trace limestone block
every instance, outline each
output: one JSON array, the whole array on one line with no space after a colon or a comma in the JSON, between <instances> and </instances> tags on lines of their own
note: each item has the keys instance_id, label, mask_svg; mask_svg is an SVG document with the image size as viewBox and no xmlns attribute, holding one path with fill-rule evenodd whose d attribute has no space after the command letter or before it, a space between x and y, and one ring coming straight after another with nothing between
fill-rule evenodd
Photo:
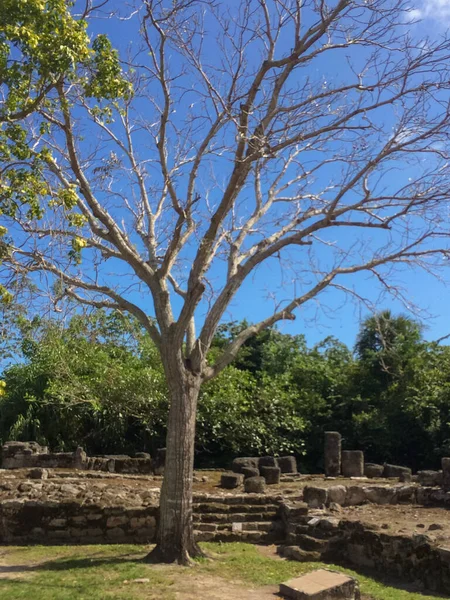
<instances>
[{"instance_id":1,"label":"limestone block","mask_svg":"<svg viewBox=\"0 0 450 600\"><path fill-rule=\"evenodd\" d=\"M263 456L265 457L260 457L258 460L258 466L261 470L262 467L278 467L277 460L275 457L271 456Z\"/></svg>"},{"instance_id":2,"label":"limestone block","mask_svg":"<svg viewBox=\"0 0 450 600\"><path fill-rule=\"evenodd\" d=\"M259 469L251 467L242 467L240 472L243 476L244 474L244 479L247 479L251 477L259 477L260 474Z\"/></svg>"},{"instance_id":3,"label":"limestone block","mask_svg":"<svg viewBox=\"0 0 450 600\"><path fill-rule=\"evenodd\" d=\"M33 468L35 469L31 469L28 473L28 478L33 479L40 479L44 480L48 479L48 470L43 468Z\"/></svg>"},{"instance_id":4,"label":"limestone block","mask_svg":"<svg viewBox=\"0 0 450 600\"><path fill-rule=\"evenodd\" d=\"M220 487L228 489L232 489L242 485L244 477L242 474L230 473L225 473L221 475L221 480Z\"/></svg>"},{"instance_id":5,"label":"limestone block","mask_svg":"<svg viewBox=\"0 0 450 600\"><path fill-rule=\"evenodd\" d=\"M399 478L402 473L407 473L411 474L411 469L407 467L399 466L397 465L385 464L384 467L383 477L388 478Z\"/></svg>"},{"instance_id":6,"label":"limestone block","mask_svg":"<svg viewBox=\"0 0 450 600\"><path fill-rule=\"evenodd\" d=\"M359 587L357 581L347 575L341 573L323 569L319 569L305 575L290 580L280 584L280 596L294 600L357 600L360 598Z\"/></svg>"},{"instance_id":7,"label":"limestone block","mask_svg":"<svg viewBox=\"0 0 450 600\"><path fill-rule=\"evenodd\" d=\"M233 460L232 467L232 471L236 473L241 473L243 467L249 468L253 468L258 469L258 459L253 457L240 457Z\"/></svg>"},{"instance_id":8,"label":"limestone block","mask_svg":"<svg viewBox=\"0 0 450 600\"><path fill-rule=\"evenodd\" d=\"M303 498L304 502L308 503L309 508L318 508L324 506L327 502L328 494L326 488L322 488L313 486L306 486L304 489Z\"/></svg>"},{"instance_id":9,"label":"limestone block","mask_svg":"<svg viewBox=\"0 0 450 600\"><path fill-rule=\"evenodd\" d=\"M328 488L328 504L333 502L338 504L342 506L345 504L347 490L346 486L338 485L334 486Z\"/></svg>"},{"instance_id":10,"label":"limestone block","mask_svg":"<svg viewBox=\"0 0 450 600\"><path fill-rule=\"evenodd\" d=\"M345 501L345 505L349 506L358 505L362 504L367 501L366 493L364 487L355 485L353 486L348 486L347 489L346 497Z\"/></svg>"},{"instance_id":11,"label":"limestone block","mask_svg":"<svg viewBox=\"0 0 450 600\"><path fill-rule=\"evenodd\" d=\"M364 473L366 477L371 478L381 478L383 475L384 469L384 465L382 465L371 463L365 463L364 469Z\"/></svg>"},{"instance_id":12,"label":"limestone block","mask_svg":"<svg viewBox=\"0 0 450 600\"><path fill-rule=\"evenodd\" d=\"M338 477L341 473L341 436L339 432L325 432L324 461L325 459L325 475L329 477Z\"/></svg>"},{"instance_id":13,"label":"limestone block","mask_svg":"<svg viewBox=\"0 0 450 600\"><path fill-rule=\"evenodd\" d=\"M261 476L265 478L267 485L279 484L280 480L280 476L281 472L279 468L274 466L261 466L260 469Z\"/></svg>"},{"instance_id":14,"label":"limestone block","mask_svg":"<svg viewBox=\"0 0 450 600\"><path fill-rule=\"evenodd\" d=\"M279 467L282 473L298 473L296 458L292 456L277 457L278 468Z\"/></svg>"},{"instance_id":15,"label":"limestone block","mask_svg":"<svg viewBox=\"0 0 450 600\"><path fill-rule=\"evenodd\" d=\"M365 489L366 497L369 502L376 504L396 504L396 492L395 488L384 486L366 486Z\"/></svg>"},{"instance_id":16,"label":"limestone block","mask_svg":"<svg viewBox=\"0 0 450 600\"><path fill-rule=\"evenodd\" d=\"M364 477L364 455L362 451L354 450L356 451L342 451L342 475L345 477Z\"/></svg>"},{"instance_id":17,"label":"limestone block","mask_svg":"<svg viewBox=\"0 0 450 600\"><path fill-rule=\"evenodd\" d=\"M441 459L442 469L442 486L445 491L450 491L450 458L446 457L445 457Z\"/></svg>"},{"instance_id":18,"label":"limestone block","mask_svg":"<svg viewBox=\"0 0 450 600\"><path fill-rule=\"evenodd\" d=\"M266 481L263 477L250 477L244 481L244 491L247 493L265 493Z\"/></svg>"},{"instance_id":19,"label":"limestone block","mask_svg":"<svg viewBox=\"0 0 450 600\"><path fill-rule=\"evenodd\" d=\"M442 471L425 470L419 471L417 473L418 482L423 486L430 486L428 487L438 486L442 485Z\"/></svg>"}]
</instances>

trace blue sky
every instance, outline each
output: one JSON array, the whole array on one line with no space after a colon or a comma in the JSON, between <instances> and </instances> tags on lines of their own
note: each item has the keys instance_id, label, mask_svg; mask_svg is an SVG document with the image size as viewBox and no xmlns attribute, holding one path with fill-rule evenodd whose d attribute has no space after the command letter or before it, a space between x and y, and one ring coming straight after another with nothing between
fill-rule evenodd
<instances>
[{"instance_id":1,"label":"blue sky","mask_svg":"<svg viewBox=\"0 0 450 600\"><path fill-rule=\"evenodd\" d=\"M352 347L361 322L373 310L391 309L395 313L406 313L410 306L412 315L421 318L425 325L425 338L433 340L450 333L449 305L450 295L444 280L449 280L449 272L442 272L443 282L417 269L400 269L394 281L406 293L407 305L390 295L380 293L380 289L374 285L374 279L363 273L341 281L366 300L366 304L357 303L348 295L331 288L296 312L296 321L280 322L279 328L286 333L304 333L309 344L313 344L327 336L332 335ZM291 297L292 291L303 277L303 285L309 285L308 276L300 272L297 282L295 270L288 268L281 273L275 260L259 268L236 295L224 317L224 321L245 319L255 323L271 314L274 301L278 302ZM413 4L412 17L423 21L406 25L417 38L439 37L450 22L450 0L425 0ZM123 58L130 47L133 51L137 46L135 18L129 20L99 19L93 22L91 33L107 33ZM326 58L315 60L313 70L301 73L304 78L309 77L319 85L327 85L327 81L339 80L351 75L341 51L326 53ZM354 238L345 228L336 228L326 233L324 238L327 243L337 242L344 248L352 246L357 240L374 245L382 245L385 233L374 230L359 230ZM88 125L84 129L85 140L80 145L85 154L99 142L104 160L117 149L106 140L92 133ZM385 183L390 187L407 183L409 175L414 175L414 170L423 166L401 164L386 177ZM190 109L191 96L195 90L188 89L182 102L175 106L173 120L182 124ZM154 148L149 150L147 132L136 134L134 142L141 159L154 158ZM130 272L117 262L104 277L115 285L126 281ZM312 190L322 190L341 168L335 163L310 185ZM209 165L216 167L216 177L226 179L229 162L211 158ZM109 203L109 209L120 219L123 210L116 207L106 191L99 188L98 195ZM148 295L131 292L131 299L151 313ZM379 117L385 132L394 121L394 110L387 109ZM317 250L317 259L325 265L331 260L330 252L325 245ZM211 54L211 62L218 59L218 49L213 42L209 42L204 55ZM245 189L242 196L241 212L252 200L252 189ZM119 192L128 191L128 180L119 178L114 185ZM293 251L293 258L301 268L301 258L307 251ZM118 0L112 0L111 6L120 8L124 15L128 7ZM213 268L212 275L218 279L223 276L223 266ZM148 106L138 99L137 108L144 110L153 118ZM210 193L210 199L213 204L221 194L214 188ZM90 165L91 173L95 173L95 168L105 163L95 159ZM198 190L204 198L209 192L201 183ZM354 57L355 63L364 60L364 50L360 50L361 54ZM170 58L176 69L178 59L175 52ZM83 260L83 267L88 273L89 261ZM152 183L152 173L150 164L148 182ZM229 5L239 5L238 0L230 0ZM202 319L204 305L199 312L199 323ZM186 186L186 179L181 178L180 187ZM306 160L316 159L305 152ZM189 259L191 250L187 250L185 257ZM149 89L153 90L154 83L149 83ZM188 88L190 81L185 78L185 83ZM110 125L116 132L118 125ZM333 153L333 143L328 147Z\"/></svg>"},{"instance_id":2,"label":"blue sky","mask_svg":"<svg viewBox=\"0 0 450 600\"><path fill-rule=\"evenodd\" d=\"M365 305L352 300L347 296L332 289L321 295L317 303L313 300L296 313L297 317L295 321L281 322L278 327L286 333L304 333L309 344L313 344L328 335L334 335L349 346L353 345L361 320L369 314L370 309L390 309L394 312L408 313L408 305L411 310L411 315L421 319L425 325L425 338L433 340L450 333L449 303L450 293L445 281L449 279L447 272L442 274L444 282L422 271L405 269L396 277L396 283L404 290L408 300L407 304L387 294L380 294L380 290L374 287L374 281L364 274L349 279L348 284L355 287L358 293L370 301L372 306ZM247 281L230 306L229 310L225 316L225 320L235 320L246 319L253 322L266 317L270 310L272 300L267 298L268 291L278 290L275 299L280 300L280 273L276 266L270 263L258 270L254 277ZM411 17L423 20L419 23L410 25L412 33L420 37L431 36L439 36L450 22L450 0L423 0L410 5L415 7ZM342 66L341 58L337 57L330 62L320 65L322 78L332 77ZM131 31L133 23L124 21L120 26L120 31L114 26L109 32L114 42L127 40L127 31ZM98 27L101 32L104 24L100 21ZM323 185L323 181L318 181L317 186Z\"/></svg>"}]
</instances>

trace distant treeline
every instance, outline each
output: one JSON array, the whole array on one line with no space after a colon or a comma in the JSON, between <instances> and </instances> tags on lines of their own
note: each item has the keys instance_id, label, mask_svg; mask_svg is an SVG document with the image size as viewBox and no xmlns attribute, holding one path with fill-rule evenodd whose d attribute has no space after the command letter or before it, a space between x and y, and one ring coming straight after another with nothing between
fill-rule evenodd
<instances>
[{"instance_id":1,"label":"distant treeline","mask_svg":"<svg viewBox=\"0 0 450 600\"><path fill-rule=\"evenodd\" d=\"M236 455L296 454L303 469L316 471L322 467L323 430L339 430L343 436L345 449L364 449L367 460L378 462L386 461L408 465L414 468L438 466L441 456L450 455L450 347L424 342L420 324L409 318L385 311L363 322L353 350L331 337L309 349L303 336L286 335L273 328L261 333L246 343L233 365L227 368L214 380L204 385L201 395L197 426L197 461L199 465L224 465ZM76 316L64 325L59 321L19 318L11 321L10 341L18 353L13 364L4 369L0 386L0 440L35 440L56 450L70 450L81 444L90 454L150 452L164 445L167 402L165 379L157 350L147 335L133 319L119 313L99 311L87 316ZM242 329L244 322L222 325L216 336L210 359Z\"/></svg>"}]
</instances>

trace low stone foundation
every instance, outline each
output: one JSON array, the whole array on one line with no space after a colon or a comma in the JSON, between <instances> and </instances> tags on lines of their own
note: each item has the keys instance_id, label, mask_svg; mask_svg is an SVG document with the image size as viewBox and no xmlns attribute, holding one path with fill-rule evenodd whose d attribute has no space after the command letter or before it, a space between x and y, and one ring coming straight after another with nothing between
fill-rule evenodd
<instances>
[{"instance_id":1,"label":"low stone foundation","mask_svg":"<svg viewBox=\"0 0 450 600\"><path fill-rule=\"evenodd\" d=\"M47 447L43 447L35 442L6 442L2 448L1 465L3 469L40 468L73 469L100 471L114 473L120 473L150 475L154 473L155 466L149 454L134 458L122 455L116 456L89 457L82 448L77 448L74 452L54 453L49 452ZM163 472L163 465L160 460L157 466L159 474Z\"/></svg>"},{"instance_id":2,"label":"low stone foundation","mask_svg":"<svg viewBox=\"0 0 450 600\"><path fill-rule=\"evenodd\" d=\"M288 545L280 547L279 552L284 556L301 562L318 560L339 564L367 568L393 576L401 580L418 583L424 589L450 594L450 548L440 547L430 542L426 535L394 535L374 530L366 524L327 517L306 516L289 524Z\"/></svg>"},{"instance_id":3,"label":"low stone foundation","mask_svg":"<svg viewBox=\"0 0 450 600\"><path fill-rule=\"evenodd\" d=\"M158 508L151 506L136 508L89 506L76 502L48 502L30 501L24 502L12 500L0 502L0 544L53 544L144 543L152 543L155 539Z\"/></svg>"}]
</instances>

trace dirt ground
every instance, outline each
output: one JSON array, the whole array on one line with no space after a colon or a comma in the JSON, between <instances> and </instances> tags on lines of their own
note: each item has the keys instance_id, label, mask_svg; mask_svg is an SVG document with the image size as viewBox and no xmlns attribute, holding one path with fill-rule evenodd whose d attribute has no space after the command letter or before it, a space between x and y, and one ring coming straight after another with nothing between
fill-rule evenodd
<instances>
[{"instance_id":1,"label":"dirt ground","mask_svg":"<svg viewBox=\"0 0 450 600\"><path fill-rule=\"evenodd\" d=\"M343 508L337 513L332 514L339 518L366 523L375 529L384 530L389 534L426 535L433 541L450 548L450 510L443 508L435 508L412 505L374 505L368 504Z\"/></svg>"}]
</instances>

